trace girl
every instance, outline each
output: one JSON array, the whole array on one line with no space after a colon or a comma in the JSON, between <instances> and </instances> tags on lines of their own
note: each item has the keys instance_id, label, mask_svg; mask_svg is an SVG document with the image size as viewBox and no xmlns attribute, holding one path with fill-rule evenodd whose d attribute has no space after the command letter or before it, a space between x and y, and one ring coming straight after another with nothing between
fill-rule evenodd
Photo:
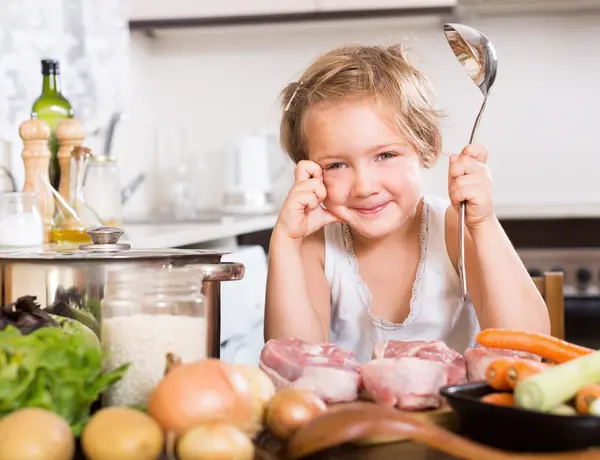
<instances>
[{"instance_id":1,"label":"girl","mask_svg":"<svg viewBox=\"0 0 600 460\"><path fill-rule=\"evenodd\" d=\"M271 238L265 320L265 338L297 337L310 342L330 342L355 353L361 362L371 359L374 342L385 340L440 340L461 353L472 344L480 327L517 328L549 333L549 317L544 302L494 214L491 177L485 163L489 152L483 146L469 145L458 155L450 156L448 175L449 200L421 195L422 169L433 166L440 152L439 114L433 108L430 86L424 75L407 62L401 47L350 46L336 49L316 59L296 83L289 84L282 93L284 109L281 124L281 142L295 164L295 182L281 210ZM469 300L462 302L457 268L458 240L458 205L466 199L465 259Z\"/></svg>"}]
</instances>

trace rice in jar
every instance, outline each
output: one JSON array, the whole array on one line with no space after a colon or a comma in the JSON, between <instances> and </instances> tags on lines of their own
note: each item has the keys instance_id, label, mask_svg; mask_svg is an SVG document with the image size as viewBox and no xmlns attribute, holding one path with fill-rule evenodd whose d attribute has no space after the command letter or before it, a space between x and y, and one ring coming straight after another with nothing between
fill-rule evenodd
<instances>
[{"instance_id":1,"label":"rice in jar","mask_svg":"<svg viewBox=\"0 0 600 460\"><path fill-rule=\"evenodd\" d=\"M192 267L131 269L108 272L105 296L101 304L101 342L105 354L104 365L105 369L114 369L129 362L129 367L123 379L112 385L103 396L103 405L146 405L149 395L164 376L167 354L172 353L180 358L182 362L190 362L206 358L207 325L202 283L202 273Z\"/></svg>"}]
</instances>

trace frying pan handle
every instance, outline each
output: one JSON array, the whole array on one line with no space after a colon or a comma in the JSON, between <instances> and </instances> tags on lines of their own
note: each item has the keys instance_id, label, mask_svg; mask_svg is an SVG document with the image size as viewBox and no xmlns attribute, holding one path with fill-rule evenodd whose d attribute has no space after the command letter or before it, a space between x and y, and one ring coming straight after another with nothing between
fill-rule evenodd
<instances>
[{"instance_id":1,"label":"frying pan handle","mask_svg":"<svg viewBox=\"0 0 600 460\"><path fill-rule=\"evenodd\" d=\"M244 277L245 271L245 267L242 263L226 262L222 262L217 264L207 264L205 263L193 266L203 273L202 274L203 281L227 281L240 280Z\"/></svg>"}]
</instances>

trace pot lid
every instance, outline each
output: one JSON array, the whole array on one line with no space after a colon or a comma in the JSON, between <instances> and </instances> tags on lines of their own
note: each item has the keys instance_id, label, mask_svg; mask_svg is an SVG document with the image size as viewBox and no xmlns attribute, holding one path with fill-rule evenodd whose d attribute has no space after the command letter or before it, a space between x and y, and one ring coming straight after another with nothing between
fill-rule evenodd
<instances>
[{"instance_id":1,"label":"pot lid","mask_svg":"<svg viewBox=\"0 0 600 460\"><path fill-rule=\"evenodd\" d=\"M219 257L229 252L212 250L162 249L141 249L133 248L127 243L118 243L124 231L116 227L99 226L85 230L93 243L65 247L55 246L46 248L39 252L31 252L21 251L0 253L0 260L14 259L27 260L83 260L130 259L176 259L181 258L190 259L206 259L210 262L218 262Z\"/></svg>"}]
</instances>

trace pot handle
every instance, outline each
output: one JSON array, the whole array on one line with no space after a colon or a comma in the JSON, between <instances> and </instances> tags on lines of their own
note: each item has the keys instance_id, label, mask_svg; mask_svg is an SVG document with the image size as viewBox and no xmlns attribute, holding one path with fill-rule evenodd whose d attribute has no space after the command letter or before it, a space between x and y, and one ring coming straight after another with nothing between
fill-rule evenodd
<instances>
[{"instance_id":1,"label":"pot handle","mask_svg":"<svg viewBox=\"0 0 600 460\"><path fill-rule=\"evenodd\" d=\"M225 262L214 264L202 264L193 267L200 270L203 275L203 281L227 281L240 280L244 277L245 271L245 266L241 263Z\"/></svg>"}]
</instances>

